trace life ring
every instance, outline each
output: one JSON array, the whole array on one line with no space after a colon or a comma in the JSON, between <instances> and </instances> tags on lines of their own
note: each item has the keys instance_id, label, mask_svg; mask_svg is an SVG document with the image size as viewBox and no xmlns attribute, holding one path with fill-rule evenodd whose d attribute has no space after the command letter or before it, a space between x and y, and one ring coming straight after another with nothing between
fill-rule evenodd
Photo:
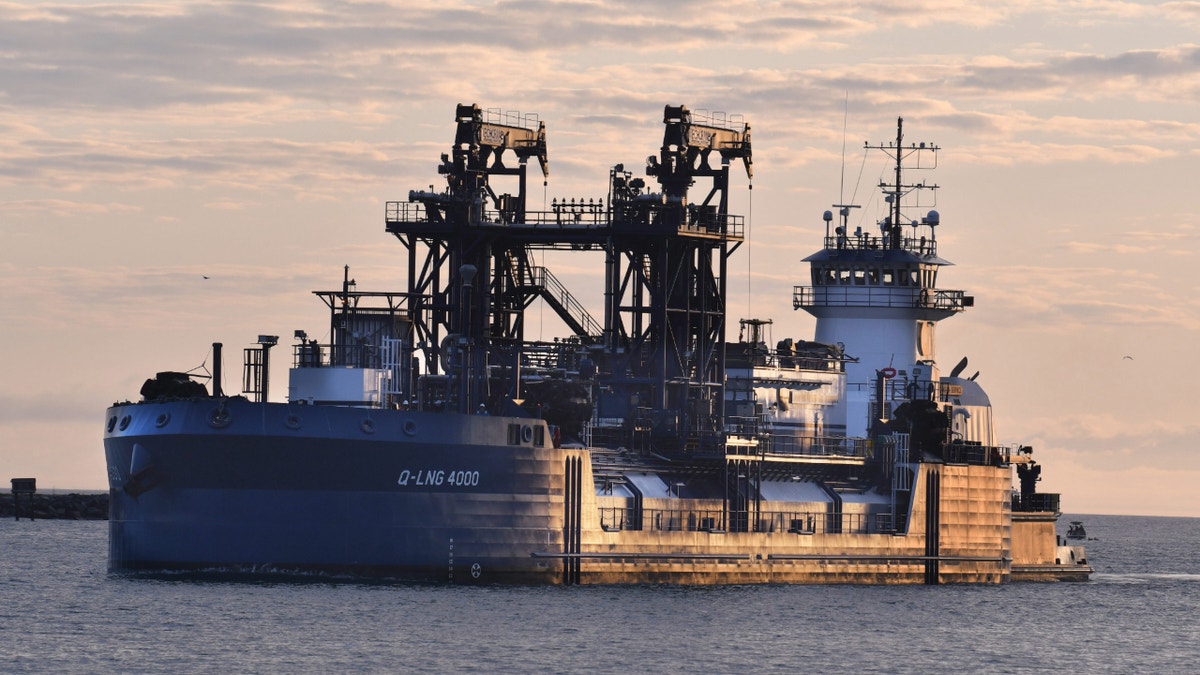
<instances>
[{"instance_id":1,"label":"life ring","mask_svg":"<svg viewBox=\"0 0 1200 675\"><path fill-rule=\"evenodd\" d=\"M886 367L880 371L885 379L891 379L896 376L898 371L894 368L890 367Z\"/></svg>"}]
</instances>

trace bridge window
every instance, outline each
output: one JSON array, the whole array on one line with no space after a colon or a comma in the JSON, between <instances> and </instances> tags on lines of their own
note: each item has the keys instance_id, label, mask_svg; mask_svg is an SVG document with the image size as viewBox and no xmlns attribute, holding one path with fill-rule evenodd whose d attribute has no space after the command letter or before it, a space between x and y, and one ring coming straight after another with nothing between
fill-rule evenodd
<instances>
[{"instance_id":1,"label":"bridge window","mask_svg":"<svg viewBox=\"0 0 1200 675\"><path fill-rule=\"evenodd\" d=\"M850 284L851 280L851 271L846 268L839 268L838 271L839 280L841 284L846 285Z\"/></svg>"},{"instance_id":2,"label":"bridge window","mask_svg":"<svg viewBox=\"0 0 1200 675\"><path fill-rule=\"evenodd\" d=\"M889 286L894 285L895 281L895 275L894 270L890 269L882 269L882 279L883 285Z\"/></svg>"},{"instance_id":3,"label":"bridge window","mask_svg":"<svg viewBox=\"0 0 1200 675\"><path fill-rule=\"evenodd\" d=\"M871 267L867 269L867 280L869 285L878 286L880 279L880 270L876 267Z\"/></svg>"},{"instance_id":4,"label":"bridge window","mask_svg":"<svg viewBox=\"0 0 1200 675\"><path fill-rule=\"evenodd\" d=\"M857 285L863 285L865 282L865 271L861 268L854 268L854 283Z\"/></svg>"}]
</instances>

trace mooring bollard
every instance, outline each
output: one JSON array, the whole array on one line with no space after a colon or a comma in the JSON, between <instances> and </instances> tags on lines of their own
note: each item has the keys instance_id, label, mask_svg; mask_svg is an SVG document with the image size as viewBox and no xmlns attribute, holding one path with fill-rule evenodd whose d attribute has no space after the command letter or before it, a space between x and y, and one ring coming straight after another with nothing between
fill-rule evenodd
<instances>
[{"instance_id":1,"label":"mooring bollard","mask_svg":"<svg viewBox=\"0 0 1200 675\"><path fill-rule=\"evenodd\" d=\"M34 520L33 515L33 495L36 491L36 478L13 478L11 481L11 491L13 499L14 515L16 520L20 521L21 517L20 500L22 495L28 495L29 515L29 520Z\"/></svg>"}]
</instances>

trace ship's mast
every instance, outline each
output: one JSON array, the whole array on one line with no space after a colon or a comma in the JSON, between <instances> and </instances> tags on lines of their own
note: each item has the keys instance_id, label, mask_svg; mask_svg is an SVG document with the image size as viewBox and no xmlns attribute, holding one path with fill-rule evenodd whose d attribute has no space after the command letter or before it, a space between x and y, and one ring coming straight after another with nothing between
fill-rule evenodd
<instances>
[{"instance_id":1,"label":"ship's mast","mask_svg":"<svg viewBox=\"0 0 1200 675\"><path fill-rule=\"evenodd\" d=\"M891 221L893 225L899 225L901 222L901 193L903 164L901 151L903 138L903 117L897 117L897 132L895 145L897 149L895 156L895 177L894 188L891 194L891 200L892 212Z\"/></svg>"},{"instance_id":2,"label":"ship's mast","mask_svg":"<svg viewBox=\"0 0 1200 675\"><path fill-rule=\"evenodd\" d=\"M931 170L936 168L936 159L940 146L924 142L904 147L903 118L897 117L896 141L886 144L880 143L876 145L864 144L864 149L885 152L894 162L894 178L892 183L880 182L878 186L883 193L889 206L888 215L880 225L885 239L880 243L887 249L903 249L906 245L903 235L904 218L903 209L906 197L924 190L936 192L938 185L924 182L904 184L904 172L906 165L912 170ZM923 244L927 241L930 249L936 253L936 210L920 220L914 220L910 223L914 229L914 240ZM917 228L928 224L927 238L918 238ZM915 203L910 203L909 208L922 206L917 198ZM843 216L849 215L843 210Z\"/></svg>"}]
</instances>

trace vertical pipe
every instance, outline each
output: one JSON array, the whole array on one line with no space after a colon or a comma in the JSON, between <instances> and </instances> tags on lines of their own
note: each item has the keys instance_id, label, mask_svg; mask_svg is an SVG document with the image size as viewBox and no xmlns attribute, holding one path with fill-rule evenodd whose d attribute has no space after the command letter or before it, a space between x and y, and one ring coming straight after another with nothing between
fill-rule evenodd
<instances>
[{"instance_id":1,"label":"vertical pipe","mask_svg":"<svg viewBox=\"0 0 1200 675\"><path fill-rule=\"evenodd\" d=\"M926 486L926 517L925 584L930 585L939 585L940 581L940 474L935 468L931 467L927 475Z\"/></svg>"},{"instance_id":2,"label":"vertical pipe","mask_svg":"<svg viewBox=\"0 0 1200 675\"><path fill-rule=\"evenodd\" d=\"M223 396L222 385L222 378L223 374L222 365L222 343L218 342L212 343L213 355L213 378L212 397L219 398Z\"/></svg>"},{"instance_id":3,"label":"vertical pipe","mask_svg":"<svg viewBox=\"0 0 1200 675\"><path fill-rule=\"evenodd\" d=\"M339 356L338 365L362 366L359 354L351 352L352 347L351 343L350 300L349 291L351 287L351 280L349 276L349 265L345 265L341 302L341 318L336 323L337 328L332 335L334 354ZM331 365L335 362L331 361Z\"/></svg>"},{"instance_id":4,"label":"vertical pipe","mask_svg":"<svg viewBox=\"0 0 1200 675\"><path fill-rule=\"evenodd\" d=\"M475 357L474 342L477 333L474 329L473 305L475 301L474 282L479 271L476 266L469 264L462 264L457 272L462 283L459 299L459 335L463 342L462 349L459 356L459 383L460 388L459 405L459 412L470 414L474 412L472 405L473 394L472 379L475 375L474 361ZM480 281L481 285L487 281L485 279Z\"/></svg>"},{"instance_id":5,"label":"vertical pipe","mask_svg":"<svg viewBox=\"0 0 1200 675\"><path fill-rule=\"evenodd\" d=\"M269 401L269 353L272 345L266 344L262 344L262 383L261 402L265 403Z\"/></svg>"}]
</instances>

